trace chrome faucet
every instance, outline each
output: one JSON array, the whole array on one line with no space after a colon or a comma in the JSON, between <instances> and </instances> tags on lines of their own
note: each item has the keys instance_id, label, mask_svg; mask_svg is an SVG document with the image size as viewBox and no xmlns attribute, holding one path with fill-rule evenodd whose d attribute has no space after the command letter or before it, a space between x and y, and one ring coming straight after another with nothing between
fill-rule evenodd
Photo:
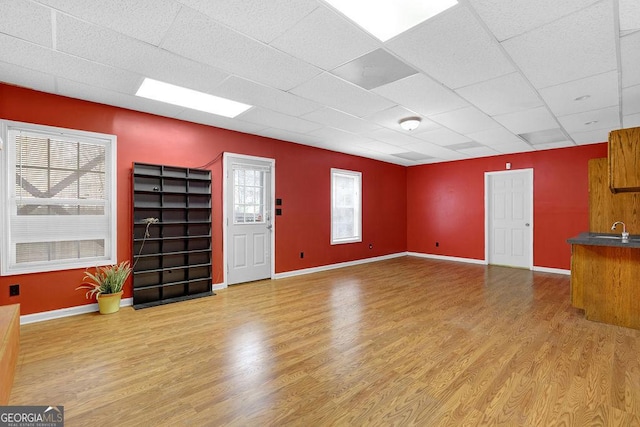
<instances>
[{"instance_id":1,"label":"chrome faucet","mask_svg":"<svg viewBox=\"0 0 640 427\"><path fill-rule=\"evenodd\" d=\"M616 221L618 222L614 222L611 228L611 230L615 230L618 224L622 224L623 229L622 234L622 240L628 240L629 236L629 234L626 230L626 226L624 222L620 221Z\"/></svg>"}]
</instances>

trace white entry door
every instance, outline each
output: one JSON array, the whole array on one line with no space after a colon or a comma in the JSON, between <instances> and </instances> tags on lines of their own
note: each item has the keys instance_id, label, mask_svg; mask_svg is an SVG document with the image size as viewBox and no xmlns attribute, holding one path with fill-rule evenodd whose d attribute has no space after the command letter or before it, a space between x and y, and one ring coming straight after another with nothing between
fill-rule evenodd
<instances>
[{"instance_id":1,"label":"white entry door","mask_svg":"<svg viewBox=\"0 0 640 427\"><path fill-rule=\"evenodd\" d=\"M272 178L273 160L236 155L225 154L225 196L226 226L225 241L226 281L228 285L263 279L271 277L272 267L272 236L273 228L271 212L272 195Z\"/></svg>"},{"instance_id":2,"label":"white entry door","mask_svg":"<svg viewBox=\"0 0 640 427\"><path fill-rule=\"evenodd\" d=\"M507 266L529 268L533 268L533 169L528 169L510 171L486 173L485 177L487 200L486 216L487 220L486 246L488 254L488 263Z\"/></svg>"}]
</instances>

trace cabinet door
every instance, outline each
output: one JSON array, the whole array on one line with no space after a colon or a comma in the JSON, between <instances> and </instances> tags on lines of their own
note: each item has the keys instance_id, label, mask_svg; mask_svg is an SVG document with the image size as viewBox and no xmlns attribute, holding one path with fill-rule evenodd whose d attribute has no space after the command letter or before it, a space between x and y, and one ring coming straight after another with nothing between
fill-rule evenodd
<instances>
[{"instance_id":1,"label":"cabinet door","mask_svg":"<svg viewBox=\"0 0 640 427\"><path fill-rule=\"evenodd\" d=\"M613 192L624 191L640 191L640 158L640 127L623 129L610 132L609 137L609 183L610 187Z\"/></svg>"}]
</instances>

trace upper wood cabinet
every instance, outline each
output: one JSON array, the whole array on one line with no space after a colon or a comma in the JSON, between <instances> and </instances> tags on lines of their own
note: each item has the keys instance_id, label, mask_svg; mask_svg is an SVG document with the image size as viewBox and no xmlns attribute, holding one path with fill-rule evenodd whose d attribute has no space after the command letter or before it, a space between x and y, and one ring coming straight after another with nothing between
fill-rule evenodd
<instances>
[{"instance_id":1,"label":"upper wood cabinet","mask_svg":"<svg viewBox=\"0 0 640 427\"><path fill-rule=\"evenodd\" d=\"M609 165L609 184L611 191L615 192L632 191L640 191L640 127L611 131L609 135L608 153Z\"/></svg>"}]
</instances>

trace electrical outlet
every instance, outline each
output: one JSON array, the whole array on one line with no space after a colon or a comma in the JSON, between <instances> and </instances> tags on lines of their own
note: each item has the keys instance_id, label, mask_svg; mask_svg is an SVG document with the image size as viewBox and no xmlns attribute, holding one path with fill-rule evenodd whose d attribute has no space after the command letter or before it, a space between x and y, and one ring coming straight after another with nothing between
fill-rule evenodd
<instances>
[{"instance_id":1,"label":"electrical outlet","mask_svg":"<svg viewBox=\"0 0 640 427\"><path fill-rule=\"evenodd\" d=\"M436 241L435 244L436 247L439 247L439 242Z\"/></svg>"},{"instance_id":2,"label":"electrical outlet","mask_svg":"<svg viewBox=\"0 0 640 427\"><path fill-rule=\"evenodd\" d=\"M373 244L370 243L369 245L369 249L373 249Z\"/></svg>"},{"instance_id":3,"label":"electrical outlet","mask_svg":"<svg viewBox=\"0 0 640 427\"><path fill-rule=\"evenodd\" d=\"M304 252L300 252L300 258L303 259L304 257Z\"/></svg>"},{"instance_id":4,"label":"electrical outlet","mask_svg":"<svg viewBox=\"0 0 640 427\"><path fill-rule=\"evenodd\" d=\"M9 296L19 296L20 291L19 290L19 284L11 284L9 287Z\"/></svg>"}]
</instances>

